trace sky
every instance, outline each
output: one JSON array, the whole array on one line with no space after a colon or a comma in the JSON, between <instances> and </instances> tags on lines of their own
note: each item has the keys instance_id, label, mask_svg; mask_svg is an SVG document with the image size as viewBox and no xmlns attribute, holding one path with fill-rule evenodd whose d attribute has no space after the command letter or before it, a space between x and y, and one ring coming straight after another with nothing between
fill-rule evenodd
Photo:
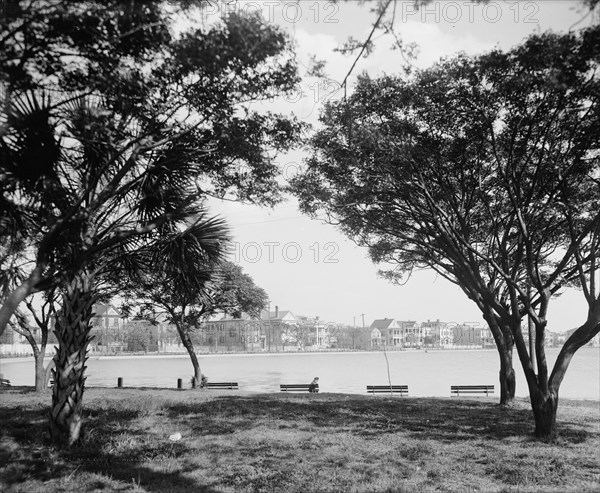
<instances>
[{"instance_id":1,"label":"sky","mask_svg":"<svg viewBox=\"0 0 600 493\"><path fill-rule=\"evenodd\" d=\"M214 200L210 202L211 212L223 216L229 224L233 241L231 259L240 265L268 293L271 309L290 310L295 314L316 317L325 322L368 327L374 319L385 318L424 321L430 320L485 325L479 311L460 289L431 271L416 272L403 286L393 285L377 276L378 267L369 260L366 250L358 247L333 226L300 214L293 197L272 209L245 204ZM477 54L494 48L509 49L531 34L550 30L562 32L587 26L600 20L597 11L588 15L577 0L497 1L481 4L462 1L436 1L417 11L411 1L397 1L394 28L405 42L416 43L419 51L414 66L424 69L443 57L458 53ZM288 32L293 41L301 75L305 74L312 56L325 61L326 81L304 76L295 93L272 103L280 113L293 113L300 119L318 127L318 117L324 101L342 97L341 83L351 67L356 55L346 56L334 51L351 36L360 40L367 39L375 18L369 6L352 1L335 3L317 0L240 2L217 2L205 11L206 21L211 21L231 9L258 11L270 22L276 23ZM370 56L359 60L347 84L350 92L358 74L365 71L371 76L400 73L403 62L400 52L391 49L392 40L389 35L376 39L376 48ZM548 315L548 330L560 332L578 326L585 320L586 306L580 292L567 291L551 303ZM303 151L294 151L278 157L284 181L302 169Z\"/></svg>"}]
</instances>

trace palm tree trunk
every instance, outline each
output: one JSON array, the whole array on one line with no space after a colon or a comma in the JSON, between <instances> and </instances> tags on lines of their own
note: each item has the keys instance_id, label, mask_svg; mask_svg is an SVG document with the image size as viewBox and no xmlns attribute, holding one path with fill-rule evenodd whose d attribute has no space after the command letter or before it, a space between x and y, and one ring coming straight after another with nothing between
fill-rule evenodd
<instances>
[{"instance_id":1,"label":"palm tree trunk","mask_svg":"<svg viewBox=\"0 0 600 493\"><path fill-rule=\"evenodd\" d=\"M95 297L90 288L91 280L88 276L82 275L71 282L63 296L63 305L57 317L55 332L58 342L58 350L54 358L55 370L50 419L50 429L53 442L57 445L63 447L73 445L80 437L82 422L82 408L85 378L85 363L87 359L86 353L90 338L92 310Z\"/></svg>"}]
</instances>

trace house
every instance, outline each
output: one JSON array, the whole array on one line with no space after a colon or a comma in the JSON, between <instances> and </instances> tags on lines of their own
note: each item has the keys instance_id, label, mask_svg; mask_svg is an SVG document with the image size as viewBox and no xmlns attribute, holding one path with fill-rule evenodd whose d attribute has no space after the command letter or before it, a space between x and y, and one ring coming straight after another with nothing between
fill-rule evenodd
<instances>
[{"instance_id":1,"label":"house","mask_svg":"<svg viewBox=\"0 0 600 493\"><path fill-rule=\"evenodd\" d=\"M423 346L423 329L421 324L415 321L407 320L409 321L399 321L397 322L401 329L401 333L403 334L404 346L407 347L412 347L414 348Z\"/></svg>"},{"instance_id":2,"label":"house","mask_svg":"<svg viewBox=\"0 0 600 493\"><path fill-rule=\"evenodd\" d=\"M125 350L127 346L123 329L125 318L113 304L98 304L93 306L92 310L94 314L91 321L92 327L90 334L93 338L90 344L90 350L95 351L100 351L104 353L117 352L121 352Z\"/></svg>"},{"instance_id":3,"label":"house","mask_svg":"<svg viewBox=\"0 0 600 493\"><path fill-rule=\"evenodd\" d=\"M463 348L481 348L484 344L484 329L483 329L475 324L462 323L464 324L448 324L447 326L448 332L452 331L450 336L444 338L442 342L444 347Z\"/></svg>"},{"instance_id":4,"label":"house","mask_svg":"<svg viewBox=\"0 0 600 493\"><path fill-rule=\"evenodd\" d=\"M0 354L7 355L28 355L33 354L33 349L25 337L25 336L14 331L12 327L7 326L4 332L0 337Z\"/></svg>"},{"instance_id":5,"label":"house","mask_svg":"<svg viewBox=\"0 0 600 493\"><path fill-rule=\"evenodd\" d=\"M288 310L284 310L280 311L277 305L274 311L262 311L260 315L261 324L264 330L264 345L263 349L270 350L298 350L303 348L307 345L314 345L314 339L310 342L307 336L306 323L303 324L301 319ZM305 316L305 322L308 320Z\"/></svg>"},{"instance_id":6,"label":"house","mask_svg":"<svg viewBox=\"0 0 600 493\"><path fill-rule=\"evenodd\" d=\"M373 321L370 327L371 335L371 347L393 346L398 347L402 347L403 343L403 337L402 328L395 319L389 318L382 319L377 319Z\"/></svg>"},{"instance_id":7,"label":"house","mask_svg":"<svg viewBox=\"0 0 600 493\"><path fill-rule=\"evenodd\" d=\"M237 350L250 351L264 351L297 350L305 346L308 338L304 336L305 328L301 320L288 310L280 311L277 306L275 311L262 311L258 319L245 314L238 318L224 316L219 319L205 322L197 343L201 346L205 346L208 351L218 351L222 350L231 351Z\"/></svg>"},{"instance_id":8,"label":"house","mask_svg":"<svg viewBox=\"0 0 600 493\"><path fill-rule=\"evenodd\" d=\"M194 342L201 346L205 346L208 351L215 351L224 350L228 351L237 350L247 350L251 351L264 349L264 336L261 332L261 323L259 319L250 316L244 313L239 318L235 318L224 315L219 319L205 322L202 327L203 330L199 333L198 338Z\"/></svg>"},{"instance_id":9,"label":"house","mask_svg":"<svg viewBox=\"0 0 600 493\"><path fill-rule=\"evenodd\" d=\"M421 331L423 339L423 347L440 347L440 336L444 327L447 325L446 322L441 322L438 318L435 322L428 319L427 322L421 322Z\"/></svg>"}]
</instances>

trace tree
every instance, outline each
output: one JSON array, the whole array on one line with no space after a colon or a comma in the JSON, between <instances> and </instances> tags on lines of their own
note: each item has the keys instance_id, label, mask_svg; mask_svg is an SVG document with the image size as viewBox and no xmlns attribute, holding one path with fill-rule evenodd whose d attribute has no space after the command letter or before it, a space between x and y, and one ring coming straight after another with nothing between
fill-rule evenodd
<instances>
[{"instance_id":1,"label":"tree","mask_svg":"<svg viewBox=\"0 0 600 493\"><path fill-rule=\"evenodd\" d=\"M36 392L42 392L47 389L54 366L54 359L45 368L44 361L49 340L50 330L52 320L56 318L55 296L55 292L51 290L43 295L43 302L40 308L36 309L33 304L33 296L25 300L25 304L30 315L34 319L37 329L31 327L28 320L28 316L20 310L15 313L16 322L11 322L11 326L14 331L24 336L31 346L33 353L35 365L35 386ZM36 335L39 328L39 336Z\"/></svg>"},{"instance_id":2,"label":"tree","mask_svg":"<svg viewBox=\"0 0 600 493\"><path fill-rule=\"evenodd\" d=\"M23 282L7 294L0 309L0 333L21 302L30 294L55 288L62 298L56 326L58 345L51 423L55 441L69 446L79 438L86 352L93 304L112 281L137 269L133 252L179 240L183 229L193 238L196 218L206 216L202 200L210 194L270 204L279 199L273 150L286 149L295 142L300 126L295 120L251 110L248 104L291 89L297 78L294 61L284 32L263 23L259 17L231 15L220 24L189 29L179 35L173 26L181 18L173 11L175 4L121 1L60 3L48 1L11 3L11 14L0 18L0 82L4 83L0 137L1 239L11 238L18 230L21 246L33 254Z\"/></svg>"},{"instance_id":3,"label":"tree","mask_svg":"<svg viewBox=\"0 0 600 493\"><path fill-rule=\"evenodd\" d=\"M125 341L127 345L127 351L136 352L140 352L142 351L147 353L151 347L153 338L149 324L142 325L138 323L133 324L129 323L124 327L125 337Z\"/></svg>"},{"instance_id":4,"label":"tree","mask_svg":"<svg viewBox=\"0 0 600 493\"><path fill-rule=\"evenodd\" d=\"M224 258L228 237L226 227L221 220L213 219L198 225L191 237L184 235L177 241L167 242L158 250L143 252L142 256L146 255L155 259L166 258L170 260L166 263L152 265L147 271L136 270L135 275L128 278L122 286L122 291L126 296L121 309L126 316L134 312L136 318L148 320L155 323L159 316L166 316L167 320L176 327L177 332L190 357L194 371L194 382L200 382L202 375L190 332L206 314L210 306L209 291L214 281L216 265Z\"/></svg>"},{"instance_id":5,"label":"tree","mask_svg":"<svg viewBox=\"0 0 600 493\"><path fill-rule=\"evenodd\" d=\"M600 330L597 315L597 294L590 295L588 322L574 333L572 343L548 380L544 343L547 308L551 297L573 282L578 271L581 284L595 289L598 220L598 132L599 118L597 65L599 28L580 34L535 36L507 54L497 51L475 58L460 57L442 62L407 81L387 76L373 82L364 76L348 101L330 104L322 117L324 127L313 139L314 155L307 161L307 171L292 184L305 212L326 211L358 245L368 246L374 261L394 263L396 269L385 274L394 281L417 268L431 268L458 286L478 305L495 339L501 362L501 402L509 402L515 386L511 352L514 343L527 379L538 436L554 436L559 383L573 353ZM520 324L526 315L536 324L535 355L527 351ZM576 226L570 227L568 213L576 215ZM532 370L535 358L539 373Z\"/></svg>"},{"instance_id":6,"label":"tree","mask_svg":"<svg viewBox=\"0 0 600 493\"><path fill-rule=\"evenodd\" d=\"M224 260L227 233L222 224L216 222L211 229L207 227L202 228L203 236L197 238L197 242L205 254L203 255L190 249L186 256L169 264L178 266L176 271L170 274L154 269L152 273L147 275L142 283L135 278L130 286L124 289L128 294L123 306L123 311L128 314L135 313L135 317L155 321L160 316L166 316L167 320L175 326L179 336L190 357L194 372L193 381L195 386L201 382L202 374L200 364L193 345L193 335L209 317L221 312L239 318L244 312L256 317L267 304L267 295L263 289L255 285L251 277L243 272L240 266ZM172 251L176 252L181 249L177 247Z\"/></svg>"},{"instance_id":7,"label":"tree","mask_svg":"<svg viewBox=\"0 0 600 493\"><path fill-rule=\"evenodd\" d=\"M259 319L261 311L266 308L268 301L268 296L264 289L256 285L251 276L244 272L241 266L229 261L225 261L218 266L217 273L218 278L211 294L210 305L205 313L208 315L213 315L220 312L235 318L240 318L244 313Z\"/></svg>"},{"instance_id":8,"label":"tree","mask_svg":"<svg viewBox=\"0 0 600 493\"><path fill-rule=\"evenodd\" d=\"M50 290L41 297L43 302L39 310L35 309L33 305L33 295L27 298L24 302L29 313L38 329L31 327L27 314L21 309L16 310L15 315L9 322L12 330L24 336L32 347L35 364L35 386L37 393L45 390L51 375L53 363L44 368L44 360L50 332L50 323L56 312L55 308L56 294L54 290ZM28 262L23 239L19 231L14 231L12 236L6 238L6 242L0 249L0 292L3 297L23 281L24 267ZM2 217L0 217L0 226L2 223ZM39 337L36 335L39 328Z\"/></svg>"},{"instance_id":9,"label":"tree","mask_svg":"<svg viewBox=\"0 0 600 493\"><path fill-rule=\"evenodd\" d=\"M41 213L40 201L52 211L46 221L54 224L58 198L65 192L54 169L63 147L56 139L57 113L75 105L88 105L80 110L79 119L92 118L84 135L68 136L106 144L93 146L86 157L98 159L107 147L117 146L109 161L124 160L101 199L118 190L125 194L129 189L127 185L141 180L137 166L142 159L152 155L157 162L187 161L204 187L196 190L198 196L214 195L270 205L280 199L274 154L265 151L286 149L294 144L300 125L294 120L269 113L263 114L249 110L249 104L292 89L297 79L295 66L284 33L271 26L265 26L259 17L229 16L224 24L190 31L177 37L169 32L176 18L164 11L162 2L72 2L68 4L40 2L25 9L26 2L14 4L12 14L1 19L1 76L5 86L2 102L5 124L2 128L3 148L3 232L9 237L22 227L29 236L24 205L10 200L17 191L37 197L35 212ZM74 220L63 211L62 219L52 236L37 240L36 262L25 282L10 294L0 310L0 331L4 328L9 315L24 297L50 281L45 269L52 254L53 242ZM160 177L156 170L139 185L149 192ZM173 198L152 196L147 202L155 201Z\"/></svg>"}]
</instances>

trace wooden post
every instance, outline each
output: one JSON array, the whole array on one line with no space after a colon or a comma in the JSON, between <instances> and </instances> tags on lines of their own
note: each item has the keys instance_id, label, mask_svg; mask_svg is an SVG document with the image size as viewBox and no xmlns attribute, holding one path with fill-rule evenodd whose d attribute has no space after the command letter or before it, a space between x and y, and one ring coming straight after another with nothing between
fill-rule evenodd
<instances>
[{"instance_id":1,"label":"wooden post","mask_svg":"<svg viewBox=\"0 0 600 493\"><path fill-rule=\"evenodd\" d=\"M177 381L177 387L178 389L182 389L182 380L180 377Z\"/></svg>"},{"instance_id":2,"label":"wooden post","mask_svg":"<svg viewBox=\"0 0 600 493\"><path fill-rule=\"evenodd\" d=\"M122 388L123 386L123 379L122 377L118 377L117 384L118 388Z\"/></svg>"}]
</instances>

